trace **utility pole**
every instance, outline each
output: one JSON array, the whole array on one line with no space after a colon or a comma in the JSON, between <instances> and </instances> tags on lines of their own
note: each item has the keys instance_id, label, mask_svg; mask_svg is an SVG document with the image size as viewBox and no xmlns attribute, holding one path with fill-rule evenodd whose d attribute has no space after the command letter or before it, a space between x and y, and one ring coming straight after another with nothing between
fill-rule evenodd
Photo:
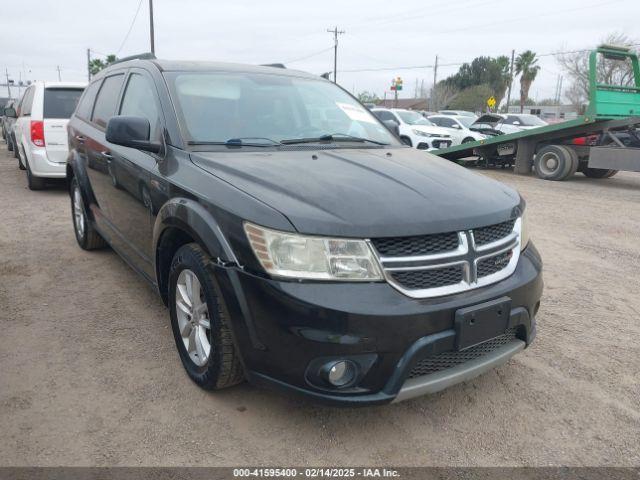
<instances>
[{"instance_id":1,"label":"utility pole","mask_svg":"<svg viewBox=\"0 0 640 480\"><path fill-rule=\"evenodd\" d=\"M433 86L431 92L431 109L435 111L437 111L437 107L434 96L437 81L438 59L438 55L436 55L435 60L434 69L434 73Z\"/></svg>"},{"instance_id":2,"label":"utility pole","mask_svg":"<svg viewBox=\"0 0 640 480\"><path fill-rule=\"evenodd\" d=\"M86 52L87 54L87 78L89 82L91 79L91 65L90 50L88 47Z\"/></svg>"},{"instance_id":3,"label":"utility pole","mask_svg":"<svg viewBox=\"0 0 640 480\"><path fill-rule=\"evenodd\" d=\"M58 77L58 81L62 81L61 76L61 70L59 65L56 66Z\"/></svg>"},{"instance_id":4,"label":"utility pole","mask_svg":"<svg viewBox=\"0 0 640 480\"><path fill-rule=\"evenodd\" d=\"M155 55L155 51L154 30L153 7L153 0L149 0L149 8L150 30L150 43L151 53Z\"/></svg>"},{"instance_id":5,"label":"utility pole","mask_svg":"<svg viewBox=\"0 0 640 480\"><path fill-rule=\"evenodd\" d=\"M509 111L510 101L512 88L513 78L514 58L515 54L515 50L512 50L510 68L510 73L508 91L506 106L507 114Z\"/></svg>"},{"instance_id":6,"label":"utility pole","mask_svg":"<svg viewBox=\"0 0 640 480\"><path fill-rule=\"evenodd\" d=\"M345 32L346 31L338 30L337 26L332 30L327 28L327 32L335 34L334 35L334 83L337 83L337 57L338 39L338 35L340 34L344 34Z\"/></svg>"},{"instance_id":7,"label":"utility pole","mask_svg":"<svg viewBox=\"0 0 640 480\"><path fill-rule=\"evenodd\" d=\"M561 74L559 81L558 91L557 98L557 102L555 102L559 105L561 104L562 88L563 81L563 77Z\"/></svg>"},{"instance_id":8,"label":"utility pole","mask_svg":"<svg viewBox=\"0 0 640 480\"><path fill-rule=\"evenodd\" d=\"M8 71L5 67L6 82L7 84L8 94L8 98L11 98L11 94L9 76Z\"/></svg>"}]
</instances>

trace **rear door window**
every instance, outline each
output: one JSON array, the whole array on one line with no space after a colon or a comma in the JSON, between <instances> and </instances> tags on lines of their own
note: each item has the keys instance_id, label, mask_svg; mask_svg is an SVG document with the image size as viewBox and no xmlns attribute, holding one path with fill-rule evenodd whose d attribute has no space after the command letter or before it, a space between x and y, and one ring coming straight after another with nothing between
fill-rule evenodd
<instances>
[{"instance_id":1,"label":"rear door window","mask_svg":"<svg viewBox=\"0 0 640 480\"><path fill-rule=\"evenodd\" d=\"M124 77L124 74L119 74L108 77L104 80L97 97L93 112L92 121L100 127L105 128L109 119L115 114L118 99Z\"/></svg>"},{"instance_id":2,"label":"rear door window","mask_svg":"<svg viewBox=\"0 0 640 480\"><path fill-rule=\"evenodd\" d=\"M46 88L44 94L44 99L43 114L44 118L66 119L70 118L76 107L79 99L83 91L81 88Z\"/></svg>"},{"instance_id":3,"label":"rear door window","mask_svg":"<svg viewBox=\"0 0 640 480\"><path fill-rule=\"evenodd\" d=\"M101 83L101 81L95 81L89 85L86 89L84 94L81 99L75 112L76 116L86 120L90 120L93 107L96 96Z\"/></svg>"}]
</instances>

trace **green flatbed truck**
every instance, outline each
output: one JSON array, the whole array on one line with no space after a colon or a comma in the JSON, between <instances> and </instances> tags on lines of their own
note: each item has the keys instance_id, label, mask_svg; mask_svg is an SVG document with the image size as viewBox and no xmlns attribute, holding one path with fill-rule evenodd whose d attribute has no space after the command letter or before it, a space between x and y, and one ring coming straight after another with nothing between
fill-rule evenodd
<instances>
[{"instance_id":1,"label":"green flatbed truck","mask_svg":"<svg viewBox=\"0 0 640 480\"><path fill-rule=\"evenodd\" d=\"M628 48L604 45L590 53L589 62L590 102L585 114L573 120L509 134L492 136L480 141L470 142L432 152L437 155L452 160L458 160L474 156L487 163L514 164L516 173L527 174L534 170L539 177L548 180L564 180L579 171L592 178L608 178L619 170L640 171L640 148L630 148L618 139L616 132L625 131L637 138L640 125L640 70L638 56ZM597 62L605 60L631 62L634 80L630 86L601 84L597 82ZM571 144L571 140L597 134L603 140L596 146Z\"/></svg>"}]
</instances>

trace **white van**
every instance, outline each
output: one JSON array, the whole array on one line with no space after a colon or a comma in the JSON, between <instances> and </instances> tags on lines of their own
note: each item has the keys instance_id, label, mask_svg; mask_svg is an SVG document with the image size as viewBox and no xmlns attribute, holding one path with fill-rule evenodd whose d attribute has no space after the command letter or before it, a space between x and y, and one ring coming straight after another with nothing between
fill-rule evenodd
<instances>
[{"instance_id":1,"label":"white van","mask_svg":"<svg viewBox=\"0 0 640 480\"><path fill-rule=\"evenodd\" d=\"M85 87L85 83L53 82L36 81L25 92L19 104L16 112L17 118L14 127L19 166L27 172L28 187L32 190L38 190L44 188L46 178L64 178L66 174L66 162L68 153L67 124Z\"/></svg>"}]
</instances>

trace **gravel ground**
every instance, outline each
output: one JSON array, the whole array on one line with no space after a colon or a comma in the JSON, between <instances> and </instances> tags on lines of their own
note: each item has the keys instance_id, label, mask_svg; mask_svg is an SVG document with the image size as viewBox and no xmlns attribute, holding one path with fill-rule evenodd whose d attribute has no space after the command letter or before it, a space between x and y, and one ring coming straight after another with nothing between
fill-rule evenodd
<instances>
[{"instance_id":1,"label":"gravel ground","mask_svg":"<svg viewBox=\"0 0 640 480\"><path fill-rule=\"evenodd\" d=\"M24 174L2 144L0 158L0 465L276 465L432 465L443 466L640 465L640 175L622 173L608 180L590 180L580 175L567 182L547 182L502 171L481 172L516 187L527 199L534 240L544 258L546 288L538 320L538 337L533 346L496 371L435 395L395 405L357 409L334 409L245 385L214 394L201 391L186 377L175 349L167 313L159 298L113 251L84 252L76 245L71 226L69 201L62 184L40 193L28 191Z\"/></svg>"}]
</instances>

